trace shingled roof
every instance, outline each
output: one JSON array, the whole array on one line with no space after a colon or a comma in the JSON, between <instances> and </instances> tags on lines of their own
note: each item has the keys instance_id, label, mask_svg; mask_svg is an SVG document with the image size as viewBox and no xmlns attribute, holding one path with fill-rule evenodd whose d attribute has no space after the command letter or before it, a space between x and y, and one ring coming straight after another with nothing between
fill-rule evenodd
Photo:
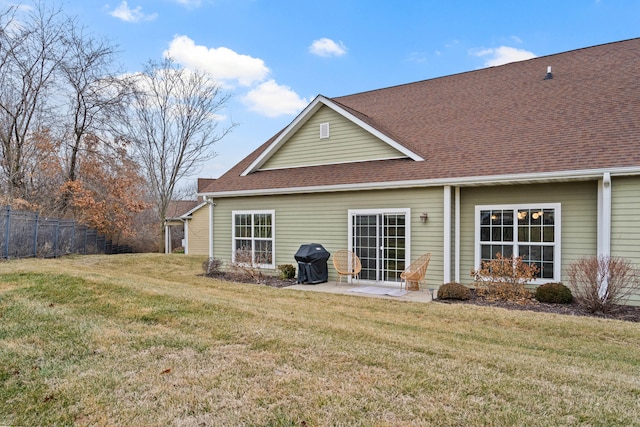
<instances>
[{"instance_id":1,"label":"shingled roof","mask_svg":"<svg viewBox=\"0 0 640 427\"><path fill-rule=\"evenodd\" d=\"M167 206L166 219L175 219L179 218L193 209L198 206L200 202L196 200L171 200Z\"/></svg>"},{"instance_id":2,"label":"shingled roof","mask_svg":"<svg viewBox=\"0 0 640 427\"><path fill-rule=\"evenodd\" d=\"M398 159L261 171L241 175L271 144L279 135L273 137L222 176L205 187L202 194L266 194L279 192L422 185L470 185L474 183L517 182L559 179L582 179L609 171L640 172L640 39L631 39L444 77L339 97L326 99L420 156L425 160ZM550 66L553 78L544 79Z\"/></svg>"}]
</instances>

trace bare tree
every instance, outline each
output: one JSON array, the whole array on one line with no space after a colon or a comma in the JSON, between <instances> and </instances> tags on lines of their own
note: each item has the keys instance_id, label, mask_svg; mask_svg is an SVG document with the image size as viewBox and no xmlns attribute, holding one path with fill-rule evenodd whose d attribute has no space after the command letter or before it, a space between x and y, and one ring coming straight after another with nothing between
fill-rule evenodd
<instances>
[{"instance_id":1,"label":"bare tree","mask_svg":"<svg viewBox=\"0 0 640 427\"><path fill-rule=\"evenodd\" d=\"M80 152L82 148L83 138L89 136L93 139L106 135L111 135L114 125L123 114L131 91L126 79L116 74L113 66L116 54L116 48L106 40L97 38L85 33L84 29L75 25L70 27L64 41L67 56L62 65L62 74L68 100L69 118L65 140L68 151L67 179L71 181L76 179Z\"/></svg>"},{"instance_id":2,"label":"bare tree","mask_svg":"<svg viewBox=\"0 0 640 427\"><path fill-rule=\"evenodd\" d=\"M220 87L210 75L201 71L184 69L177 66L171 58L165 58L162 62L151 61L146 64L142 73L138 76L132 111L128 129L128 136L133 143L138 159L144 165L160 221L164 220L169 202L173 197L177 185L181 180L194 174L203 163L215 156L213 145L227 135L236 124L232 123L225 127L219 127L218 113L225 107L230 95L222 92ZM161 232L161 251L163 244L163 237Z\"/></svg>"},{"instance_id":3,"label":"bare tree","mask_svg":"<svg viewBox=\"0 0 640 427\"><path fill-rule=\"evenodd\" d=\"M49 100L56 73L65 57L62 41L65 33L66 21L62 15L60 9L47 7L41 3L36 3L34 7L25 8L20 6L10 6L0 13L0 147L3 156L1 165L4 176L5 192L10 198L26 196L27 187L25 165L34 149L29 143L30 135L46 127L46 119L50 106Z\"/></svg>"},{"instance_id":4,"label":"bare tree","mask_svg":"<svg viewBox=\"0 0 640 427\"><path fill-rule=\"evenodd\" d=\"M88 156L93 157L105 151L99 146L122 145L123 141L114 136L114 130L125 112L131 91L131 87L127 78L116 74L114 66L117 48L106 40L97 38L85 32L83 28L73 23L65 35L64 44L67 55L62 64L60 81L61 93L66 94L67 120L62 124L63 155L65 166L65 175L64 179L67 183L76 181L82 159ZM69 210L70 200L75 196L70 192L76 187L72 185L65 185L65 190L60 199L59 207L64 213ZM105 164L110 159L104 158ZM87 151L94 148L94 152ZM87 143L88 138L92 143Z\"/></svg>"}]
</instances>

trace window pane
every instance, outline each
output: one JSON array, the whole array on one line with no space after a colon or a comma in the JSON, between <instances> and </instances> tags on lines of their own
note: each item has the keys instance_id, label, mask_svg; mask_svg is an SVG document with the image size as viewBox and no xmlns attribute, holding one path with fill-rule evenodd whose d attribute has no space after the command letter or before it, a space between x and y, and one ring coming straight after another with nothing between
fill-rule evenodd
<instances>
[{"instance_id":1,"label":"window pane","mask_svg":"<svg viewBox=\"0 0 640 427\"><path fill-rule=\"evenodd\" d=\"M236 214L235 217L235 237L251 237L251 215L245 214Z\"/></svg>"},{"instance_id":2,"label":"window pane","mask_svg":"<svg viewBox=\"0 0 640 427\"><path fill-rule=\"evenodd\" d=\"M534 225L541 225L542 223L543 211L540 209L533 209L528 212L530 212L531 224Z\"/></svg>"},{"instance_id":3,"label":"window pane","mask_svg":"<svg viewBox=\"0 0 640 427\"><path fill-rule=\"evenodd\" d=\"M528 242L529 240L529 230L528 226L519 226L518 229L518 241L521 242Z\"/></svg>"},{"instance_id":4,"label":"window pane","mask_svg":"<svg viewBox=\"0 0 640 427\"><path fill-rule=\"evenodd\" d=\"M257 264L272 264L272 242L269 240L256 240L256 244L255 257L254 262Z\"/></svg>"},{"instance_id":5,"label":"window pane","mask_svg":"<svg viewBox=\"0 0 640 427\"><path fill-rule=\"evenodd\" d=\"M544 247L543 248L543 260L553 262L554 260L554 247L550 246L546 246Z\"/></svg>"},{"instance_id":6,"label":"window pane","mask_svg":"<svg viewBox=\"0 0 640 427\"><path fill-rule=\"evenodd\" d=\"M554 236L555 238L555 233L554 235L555 230L553 226L544 226L543 229L543 241L546 242L553 242L555 241Z\"/></svg>"},{"instance_id":7,"label":"window pane","mask_svg":"<svg viewBox=\"0 0 640 427\"><path fill-rule=\"evenodd\" d=\"M543 262L542 265L540 273L539 272L539 277L547 279L553 279L553 263L547 262Z\"/></svg>"},{"instance_id":8,"label":"window pane","mask_svg":"<svg viewBox=\"0 0 640 427\"><path fill-rule=\"evenodd\" d=\"M236 252L247 252L245 251L251 252L252 250L252 240L249 240L239 239L237 240L236 241Z\"/></svg>"},{"instance_id":9,"label":"window pane","mask_svg":"<svg viewBox=\"0 0 640 427\"><path fill-rule=\"evenodd\" d=\"M482 210L480 214L480 224L483 225L487 225L491 224L491 211L486 210Z\"/></svg>"},{"instance_id":10,"label":"window pane","mask_svg":"<svg viewBox=\"0 0 640 427\"><path fill-rule=\"evenodd\" d=\"M510 211L503 211L503 225L513 225L513 211L509 210Z\"/></svg>"},{"instance_id":11,"label":"window pane","mask_svg":"<svg viewBox=\"0 0 640 427\"><path fill-rule=\"evenodd\" d=\"M502 239L501 240L502 235L502 231L501 227L496 227L492 228L492 241L496 242L500 242Z\"/></svg>"},{"instance_id":12,"label":"window pane","mask_svg":"<svg viewBox=\"0 0 640 427\"><path fill-rule=\"evenodd\" d=\"M487 260L491 259L491 246L489 245L481 245L481 259L483 260Z\"/></svg>"},{"instance_id":13,"label":"window pane","mask_svg":"<svg viewBox=\"0 0 640 427\"><path fill-rule=\"evenodd\" d=\"M504 245L502 248L502 255L505 257L511 257L513 254L513 246L508 245Z\"/></svg>"},{"instance_id":14,"label":"window pane","mask_svg":"<svg viewBox=\"0 0 640 427\"><path fill-rule=\"evenodd\" d=\"M530 231L530 241L533 242L539 242L542 240L541 237L541 227L537 226L531 226Z\"/></svg>"},{"instance_id":15,"label":"window pane","mask_svg":"<svg viewBox=\"0 0 640 427\"><path fill-rule=\"evenodd\" d=\"M517 214L518 222L519 225L528 225L529 223L529 211L527 210L519 210Z\"/></svg>"},{"instance_id":16,"label":"window pane","mask_svg":"<svg viewBox=\"0 0 640 427\"><path fill-rule=\"evenodd\" d=\"M481 241L490 241L491 231L490 227L481 227L480 238Z\"/></svg>"},{"instance_id":17,"label":"window pane","mask_svg":"<svg viewBox=\"0 0 640 427\"><path fill-rule=\"evenodd\" d=\"M503 230L503 241L508 242L512 242L513 240L513 228L511 227L504 227Z\"/></svg>"},{"instance_id":18,"label":"window pane","mask_svg":"<svg viewBox=\"0 0 640 427\"><path fill-rule=\"evenodd\" d=\"M492 225L501 225L502 223L502 211L500 210L494 210L493 212L492 210L491 221Z\"/></svg>"},{"instance_id":19,"label":"window pane","mask_svg":"<svg viewBox=\"0 0 640 427\"><path fill-rule=\"evenodd\" d=\"M553 209L544 209L543 212L543 224L546 225L554 225L555 223L555 210Z\"/></svg>"},{"instance_id":20,"label":"window pane","mask_svg":"<svg viewBox=\"0 0 640 427\"><path fill-rule=\"evenodd\" d=\"M271 214L254 214L254 238L268 238L272 237L272 223Z\"/></svg>"}]
</instances>

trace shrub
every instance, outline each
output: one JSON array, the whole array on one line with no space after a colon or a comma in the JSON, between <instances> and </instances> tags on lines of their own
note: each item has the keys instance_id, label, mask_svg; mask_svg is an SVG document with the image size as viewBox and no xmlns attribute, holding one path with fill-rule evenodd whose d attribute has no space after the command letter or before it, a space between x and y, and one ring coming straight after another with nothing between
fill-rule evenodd
<instances>
[{"instance_id":1,"label":"shrub","mask_svg":"<svg viewBox=\"0 0 640 427\"><path fill-rule=\"evenodd\" d=\"M262 271L259 264L260 260L254 261L250 250L241 250L236 250L234 262L230 265L235 274L239 276L242 281L249 280L259 284L263 277Z\"/></svg>"},{"instance_id":2,"label":"shrub","mask_svg":"<svg viewBox=\"0 0 640 427\"><path fill-rule=\"evenodd\" d=\"M210 277L218 275L223 264L221 260L214 258L208 258L203 264L204 276Z\"/></svg>"},{"instance_id":3,"label":"shrub","mask_svg":"<svg viewBox=\"0 0 640 427\"><path fill-rule=\"evenodd\" d=\"M455 282L450 282L444 284L440 286L437 292L437 299L446 299L467 300L471 298L471 293L469 288L459 283Z\"/></svg>"},{"instance_id":4,"label":"shrub","mask_svg":"<svg viewBox=\"0 0 640 427\"><path fill-rule=\"evenodd\" d=\"M497 253L496 258L489 261L482 261L480 269L471 271L471 275L476 282L476 288L478 293L489 299L514 301L531 299L531 292L525 288L525 284L535 279L536 275L539 270L535 264L530 265L523 262L521 257L503 257L501 253Z\"/></svg>"},{"instance_id":5,"label":"shrub","mask_svg":"<svg viewBox=\"0 0 640 427\"><path fill-rule=\"evenodd\" d=\"M609 312L615 305L624 303L633 294L640 290L640 271L627 260L619 257L599 256L594 256L581 259L571 264L568 269L569 282L572 292L579 304L592 312L599 311L603 313Z\"/></svg>"},{"instance_id":6,"label":"shrub","mask_svg":"<svg viewBox=\"0 0 640 427\"><path fill-rule=\"evenodd\" d=\"M284 264L286 265L278 265L278 270L280 271L280 275L281 279L287 280L292 279L295 277L296 273L296 269L293 265L289 264Z\"/></svg>"},{"instance_id":7,"label":"shrub","mask_svg":"<svg viewBox=\"0 0 640 427\"><path fill-rule=\"evenodd\" d=\"M546 283L536 288L535 293L535 299L540 302L549 303L567 304L573 302L573 296L570 289L562 283Z\"/></svg>"}]
</instances>

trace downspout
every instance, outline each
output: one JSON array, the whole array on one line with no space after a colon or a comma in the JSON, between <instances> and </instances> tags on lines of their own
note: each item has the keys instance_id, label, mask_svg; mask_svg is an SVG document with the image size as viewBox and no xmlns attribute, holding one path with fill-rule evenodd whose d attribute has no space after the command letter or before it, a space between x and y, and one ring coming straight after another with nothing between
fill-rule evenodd
<instances>
[{"instance_id":1,"label":"downspout","mask_svg":"<svg viewBox=\"0 0 640 427\"><path fill-rule=\"evenodd\" d=\"M598 239L597 246L598 257L603 257L607 258L611 256L611 228L612 206L612 200L611 177L609 172L603 174L603 178L598 182ZM604 277L602 285L598 291L600 297L602 298L606 295L607 289L607 277Z\"/></svg>"},{"instance_id":2,"label":"downspout","mask_svg":"<svg viewBox=\"0 0 640 427\"><path fill-rule=\"evenodd\" d=\"M214 258L214 235L213 231L214 223L214 209L216 205L211 198L204 198L209 207L209 258L212 259Z\"/></svg>"},{"instance_id":3,"label":"downspout","mask_svg":"<svg viewBox=\"0 0 640 427\"><path fill-rule=\"evenodd\" d=\"M165 225L165 254L167 254L171 253L171 249L170 244L171 244L170 227L165 219L164 223Z\"/></svg>"},{"instance_id":4,"label":"downspout","mask_svg":"<svg viewBox=\"0 0 640 427\"><path fill-rule=\"evenodd\" d=\"M460 283L460 238L461 240L460 231L460 216L461 218L460 209L460 187L455 187L455 229L454 231L455 235L454 239L455 239L454 247L455 255L454 259L455 267L454 276L456 282Z\"/></svg>"},{"instance_id":5,"label":"downspout","mask_svg":"<svg viewBox=\"0 0 640 427\"><path fill-rule=\"evenodd\" d=\"M444 213L444 236L443 255L443 268L444 272L443 279L443 283L449 283L451 280L451 218L452 214L451 209L451 186L444 186L444 203L443 207Z\"/></svg>"},{"instance_id":6,"label":"downspout","mask_svg":"<svg viewBox=\"0 0 640 427\"><path fill-rule=\"evenodd\" d=\"M188 252L189 242L188 235L189 231L188 228L189 221L186 219L182 219L183 223L184 237L184 254L188 256Z\"/></svg>"}]
</instances>

